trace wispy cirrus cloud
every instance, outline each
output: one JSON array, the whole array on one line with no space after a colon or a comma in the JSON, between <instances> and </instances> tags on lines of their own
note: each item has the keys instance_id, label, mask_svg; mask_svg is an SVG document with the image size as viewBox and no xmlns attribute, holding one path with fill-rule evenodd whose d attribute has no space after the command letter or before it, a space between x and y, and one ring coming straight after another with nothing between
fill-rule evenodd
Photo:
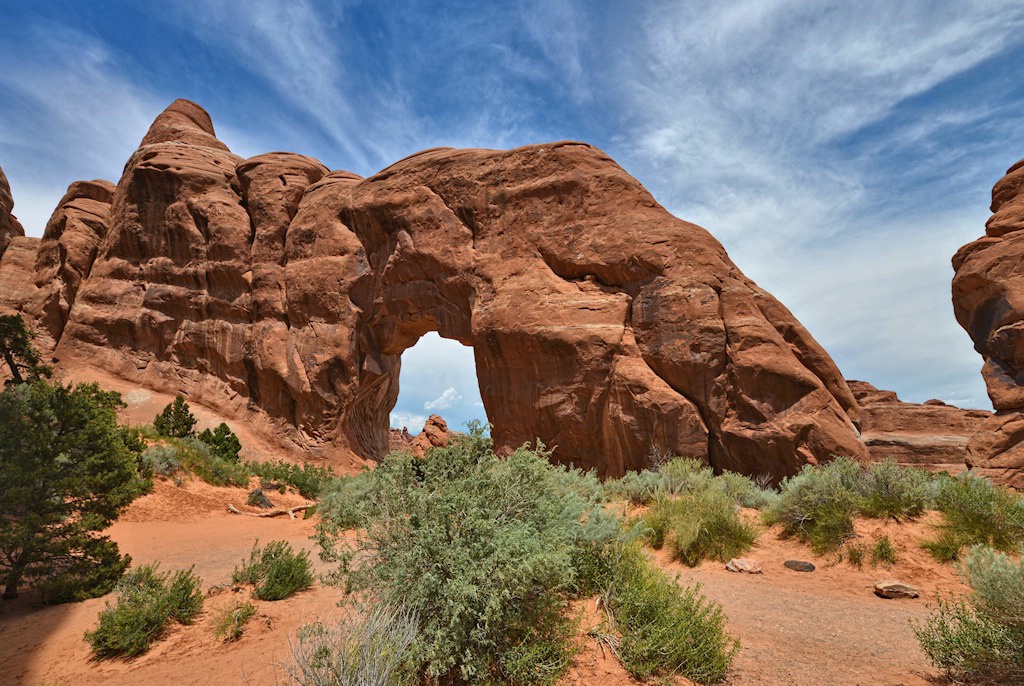
<instances>
[{"instance_id":1,"label":"wispy cirrus cloud","mask_svg":"<svg viewBox=\"0 0 1024 686\"><path fill-rule=\"evenodd\" d=\"M21 51L14 45L0 46L0 64L18 66L0 69L0 162L11 183L16 212L29 234L39 236L69 182L80 179L103 178L118 180L124 164L156 115L167 103L126 76L123 65L105 45L84 34L61 26L38 24L27 29L35 46L32 52Z\"/></svg>"}]
</instances>

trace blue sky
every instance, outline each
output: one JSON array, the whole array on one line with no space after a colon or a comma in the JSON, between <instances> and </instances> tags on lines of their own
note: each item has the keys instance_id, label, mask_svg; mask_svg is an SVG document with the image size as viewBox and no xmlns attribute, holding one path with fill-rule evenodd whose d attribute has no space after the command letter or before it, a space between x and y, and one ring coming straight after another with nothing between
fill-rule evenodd
<instances>
[{"instance_id":1,"label":"blue sky","mask_svg":"<svg viewBox=\"0 0 1024 686\"><path fill-rule=\"evenodd\" d=\"M97 177L115 180L155 115L177 96L196 100L211 113L221 139L242 156L283 149L317 157L330 167L367 175L419 149L443 145L502 148L561 139L585 140L602 148L645 184L667 209L712 231L744 271L785 303L830 352L848 378L864 379L916 402L935 397L966 406L988 407L977 354L952 316L949 258L960 245L982 235L992 185L1024 152L1024 5L1017 1L836 3L763 0L756 2L302 2L11 2L0 0L0 163L11 182L19 218L37 236L69 181ZM457 425L480 412L471 351L431 335L406 354L396 418L413 424L434 409Z\"/></svg>"}]
</instances>

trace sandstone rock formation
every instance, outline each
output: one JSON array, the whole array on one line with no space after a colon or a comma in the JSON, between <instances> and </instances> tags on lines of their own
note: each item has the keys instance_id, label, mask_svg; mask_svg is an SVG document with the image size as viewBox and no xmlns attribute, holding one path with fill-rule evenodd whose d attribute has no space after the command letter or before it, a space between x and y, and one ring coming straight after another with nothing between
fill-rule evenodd
<instances>
[{"instance_id":1,"label":"sandstone rock formation","mask_svg":"<svg viewBox=\"0 0 1024 686\"><path fill-rule=\"evenodd\" d=\"M970 438L993 413L982 410L961 409L937 400L931 400L918 404L901 401L895 392L880 390L868 383L849 379L847 382L861 409L861 425L862 437L873 460L878 461L892 458L902 465L916 466L935 471L947 471L955 474L964 470L967 444Z\"/></svg>"},{"instance_id":2,"label":"sandstone rock formation","mask_svg":"<svg viewBox=\"0 0 1024 686\"><path fill-rule=\"evenodd\" d=\"M700 458L721 469L782 477L835 454L868 457L858 435L859 407L835 364L785 307L742 274L711 234L666 212L643 187L602 152L584 143L561 142L503 151L436 149L412 155L365 180L300 155L274 152L243 161L216 138L209 116L196 104L178 100L159 116L126 166L106 212L98 185L86 197L65 198L41 247L32 278L36 307L21 303L53 337L61 364L90 364L135 383L188 396L335 463L378 458L389 449L388 415L397 398L401 353L430 330L473 347L483 402L497 447L506 450L538 438L554 450L554 458L614 476L643 466L651 449ZM76 239L62 241L74 223Z\"/></svg>"},{"instance_id":3,"label":"sandstone rock formation","mask_svg":"<svg viewBox=\"0 0 1024 686\"><path fill-rule=\"evenodd\" d=\"M12 213L14 204L9 183L1 167L0 170L0 258L14 237L24 236L24 229Z\"/></svg>"},{"instance_id":4,"label":"sandstone rock formation","mask_svg":"<svg viewBox=\"0 0 1024 686\"><path fill-rule=\"evenodd\" d=\"M960 248L952 260L955 273L952 285L954 311L958 321L973 339L975 348L985 360L982 371L996 413L969 441L966 461L979 472L1019 488L1024 488L1024 272L1019 268L1024 255L1024 159L1010 168L1007 173L993 188L991 210L993 214L987 222L985 236Z\"/></svg>"},{"instance_id":5,"label":"sandstone rock formation","mask_svg":"<svg viewBox=\"0 0 1024 686\"><path fill-rule=\"evenodd\" d=\"M447 447L451 439L445 420L438 415L434 414L429 416L421 432L411 440L409 449L412 454L418 457L424 457L429 449L436 447Z\"/></svg>"}]
</instances>

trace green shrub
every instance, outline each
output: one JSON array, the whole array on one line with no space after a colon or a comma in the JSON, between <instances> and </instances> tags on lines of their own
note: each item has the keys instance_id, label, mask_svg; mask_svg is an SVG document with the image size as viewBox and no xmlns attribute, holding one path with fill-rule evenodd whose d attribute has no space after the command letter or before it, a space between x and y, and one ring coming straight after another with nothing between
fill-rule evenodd
<instances>
[{"instance_id":1,"label":"green shrub","mask_svg":"<svg viewBox=\"0 0 1024 686\"><path fill-rule=\"evenodd\" d=\"M935 666L947 671L952 678L962 681L1015 684L1024 683L1024 561L1014 562L1004 554L977 546L969 552L960 570L973 590L967 601L940 600L936 609L925 623L913 627L924 651Z\"/></svg>"},{"instance_id":2,"label":"green shrub","mask_svg":"<svg viewBox=\"0 0 1024 686\"><path fill-rule=\"evenodd\" d=\"M1002 487L995 486L985 479L966 475L961 477L944 480L937 498L937 508L942 512L944 522L938 527L939 533L937 540L926 543L925 547L937 558L944 561L958 559L964 547L978 544L990 546L1004 552L1016 552L1024 542L1024 502L1020 496Z\"/></svg>"},{"instance_id":3,"label":"green shrub","mask_svg":"<svg viewBox=\"0 0 1024 686\"><path fill-rule=\"evenodd\" d=\"M334 626L317 623L303 626L298 633L298 641L292 644L292 661L285 668L290 678L301 686L339 686L353 684L372 686L403 686L416 682L410 666L411 648L416 636L418 617L407 610L377 605L367 610L348 608Z\"/></svg>"},{"instance_id":4,"label":"green shrub","mask_svg":"<svg viewBox=\"0 0 1024 686\"><path fill-rule=\"evenodd\" d=\"M318 506L318 512L323 520L329 521L330 525L340 530L347 530L362 527L368 522L372 512L373 492L377 482L368 471L357 475L340 477L327 483L322 489Z\"/></svg>"},{"instance_id":5,"label":"green shrub","mask_svg":"<svg viewBox=\"0 0 1024 686\"><path fill-rule=\"evenodd\" d=\"M740 645L730 637L724 628L726 620L719 606L702 595L699 585L683 587L647 561L637 546L624 546L617 553L613 566L613 583L604 601L614 617L616 628L621 635L620 656L625 667L636 678L643 680L680 674L700 684L715 683L726 674Z\"/></svg>"},{"instance_id":6,"label":"green shrub","mask_svg":"<svg viewBox=\"0 0 1024 686\"><path fill-rule=\"evenodd\" d=\"M281 461L269 462L246 462L241 465L245 473L265 479L286 484L294 488L304 497L310 499L318 498L323 488L336 477L331 467L321 467L308 463L297 465Z\"/></svg>"},{"instance_id":7,"label":"green shrub","mask_svg":"<svg viewBox=\"0 0 1024 686\"><path fill-rule=\"evenodd\" d=\"M660 481L660 492L672 495L687 492L709 490L712 486L712 482L715 477L711 468L699 460L686 458L675 458L666 462L659 467L657 471Z\"/></svg>"},{"instance_id":8,"label":"green shrub","mask_svg":"<svg viewBox=\"0 0 1024 686\"><path fill-rule=\"evenodd\" d=\"M890 565L895 564L898 560L898 555L891 541L888 536L883 536L876 541L872 549L871 559L873 565L881 564Z\"/></svg>"},{"instance_id":9,"label":"green shrub","mask_svg":"<svg viewBox=\"0 0 1024 686\"><path fill-rule=\"evenodd\" d=\"M927 508L932 506L934 498L931 475L918 468L903 468L892 459L873 464L862 474L861 490L863 495L859 510L868 517L883 518L890 517L898 520L917 517Z\"/></svg>"},{"instance_id":10,"label":"green shrub","mask_svg":"<svg viewBox=\"0 0 1024 686\"><path fill-rule=\"evenodd\" d=\"M222 609L215 619L215 637L229 641L239 640L244 632L245 624L256 614L256 606L251 603L235 603L234 605Z\"/></svg>"},{"instance_id":11,"label":"green shrub","mask_svg":"<svg viewBox=\"0 0 1024 686\"><path fill-rule=\"evenodd\" d=\"M777 500L778 494L770 488L763 488L750 478L733 472L726 471L715 478L714 486L720 489L731 499L742 507L762 510L768 507Z\"/></svg>"},{"instance_id":12,"label":"green shrub","mask_svg":"<svg viewBox=\"0 0 1024 686\"><path fill-rule=\"evenodd\" d=\"M169 477L181 471L184 466L182 453L173 445L156 445L148 448L142 454L142 462L156 475Z\"/></svg>"},{"instance_id":13,"label":"green shrub","mask_svg":"<svg viewBox=\"0 0 1024 686\"><path fill-rule=\"evenodd\" d=\"M821 467L805 465L799 474L781 482L779 498L766 509L765 518L769 524L781 523L785 533L809 543L816 552L823 553L835 550L854 535L853 517L860 503L860 466L850 458L840 457Z\"/></svg>"},{"instance_id":14,"label":"green shrub","mask_svg":"<svg viewBox=\"0 0 1024 686\"><path fill-rule=\"evenodd\" d=\"M698 565L703 559L712 559L724 562L750 549L756 539L757 533L755 528L741 519L734 501L722 490L705 490L686 493L675 498L662 498L657 501L643 519L649 527L649 541L653 547L667 546L674 558L692 567Z\"/></svg>"},{"instance_id":15,"label":"green shrub","mask_svg":"<svg viewBox=\"0 0 1024 686\"><path fill-rule=\"evenodd\" d=\"M866 550L863 544L847 542L840 551L839 560L845 559L851 566L861 569L865 561Z\"/></svg>"},{"instance_id":16,"label":"green shrub","mask_svg":"<svg viewBox=\"0 0 1024 686\"><path fill-rule=\"evenodd\" d=\"M213 455L225 461L237 463L242 446L237 436L226 423L221 422L213 431L206 429L198 435L199 440L208 445Z\"/></svg>"},{"instance_id":17,"label":"green shrub","mask_svg":"<svg viewBox=\"0 0 1024 686\"><path fill-rule=\"evenodd\" d=\"M1005 554L986 547L976 546L970 550L959 570L966 578L972 590L972 600L978 611L1000 624L1024 633L1024 559L1015 561Z\"/></svg>"},{"instance_id":18,"label":"green shrub","mask_svg":"<svg viewBox=\"0 0 1024 686\"><path fill-rule=\"evenodd\" d=\"M261 550L256 542L248 560L234 570L232 577L233 583L246 583L254 585L253 596L261 600L270 601L281 600L312 585L314 577L308 551L294 552L290 544L284 541L272 541Z\"/></svg>"},{"instance_id":19,"label":"green shrub","mask_svg":"<svg viewBox=\"0 0 1024 686\"><path fill-rule=\"evenodd\" d=\"M627 472L622 478L607 481L604 485L605 492L612 496L626 500L635 505L646 505L652 502L661 490L662 481L660 476L654 472L645 470L640 472Z\"/></svg>"},{"instance_id":20,"label":"green shrub","mask_svg":"<svg viewBox=\"0 0 1024 686\"><path fill-rule=\"evenodd\" d=\"M196 423L196 419L190 411L189 405L185 401L184 396L179 394L175 397L174 401L166 406L154 419L153 427L160 436L167 438L189 438L195 435L194 427Z\"/></svg>"},{"instance_id":21,"label":"green shrub","mask_svg":"<svg viewBox=\"0 0 1024 686\"><path fill-rule=\"evenodd\" d=\"M477 431L433 452L423 461L401 454L391 454L374 470L357 478L373 481L366 487L370 502L364 531L354 543L337 540L339 526L328 516L318 526L324 559L341 563L333 579L352 591L365 591L387 607L405 607L418 618L416 637L409 650L416 673L428 679L490 683L495 682L554 683L570 663L574 651L572 622L567 619L567 602L579 589L599 584L605 569L594 540L609 536L609 519L594 502L565 487L565 472L531 450L519 449L503 459L496 458L483 435Z\"/></svg>"},{"instance_id":22,"label":"green shrub","mask_svg":"<svg viewBox=\"0 0 1024 686\"><path fill-rule=\"evenodd\" d=\"M157 565L144 565L126 574L116 586L117 597L116 604L107 606L100 613L98 627L84 636L96 656L101 659L118 656L129 657L145 653L154 641L158 639L172 620L182 624L191 624L202 608L203 596L200 588L201 580L190 570L180 571L173 574L160 572Z\"/></svg>"}]
</instances>

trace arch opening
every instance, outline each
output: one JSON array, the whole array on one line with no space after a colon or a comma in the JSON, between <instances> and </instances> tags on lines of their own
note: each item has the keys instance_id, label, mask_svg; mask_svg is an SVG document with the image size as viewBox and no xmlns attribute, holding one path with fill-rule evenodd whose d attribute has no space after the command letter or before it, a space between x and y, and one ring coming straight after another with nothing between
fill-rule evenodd
<instances>
[{"instance_id":1,"label":"arch opening","mask_svg":"<svg viewBox=\"0 0 1024 686\"><path fill-rule=\"evenodd\" d=\"M435 414L443 418L451 431L464 431L468 422L475 419L487 423L487 417L481 398L473 348L454 340L441 337L437 332L431 331L424 334L416 343L401 354L401 360L398 397L389 413L389 427L401 431L404 427L413 435L419 433L429 416Z\"/></svg>"}]
</instances>

